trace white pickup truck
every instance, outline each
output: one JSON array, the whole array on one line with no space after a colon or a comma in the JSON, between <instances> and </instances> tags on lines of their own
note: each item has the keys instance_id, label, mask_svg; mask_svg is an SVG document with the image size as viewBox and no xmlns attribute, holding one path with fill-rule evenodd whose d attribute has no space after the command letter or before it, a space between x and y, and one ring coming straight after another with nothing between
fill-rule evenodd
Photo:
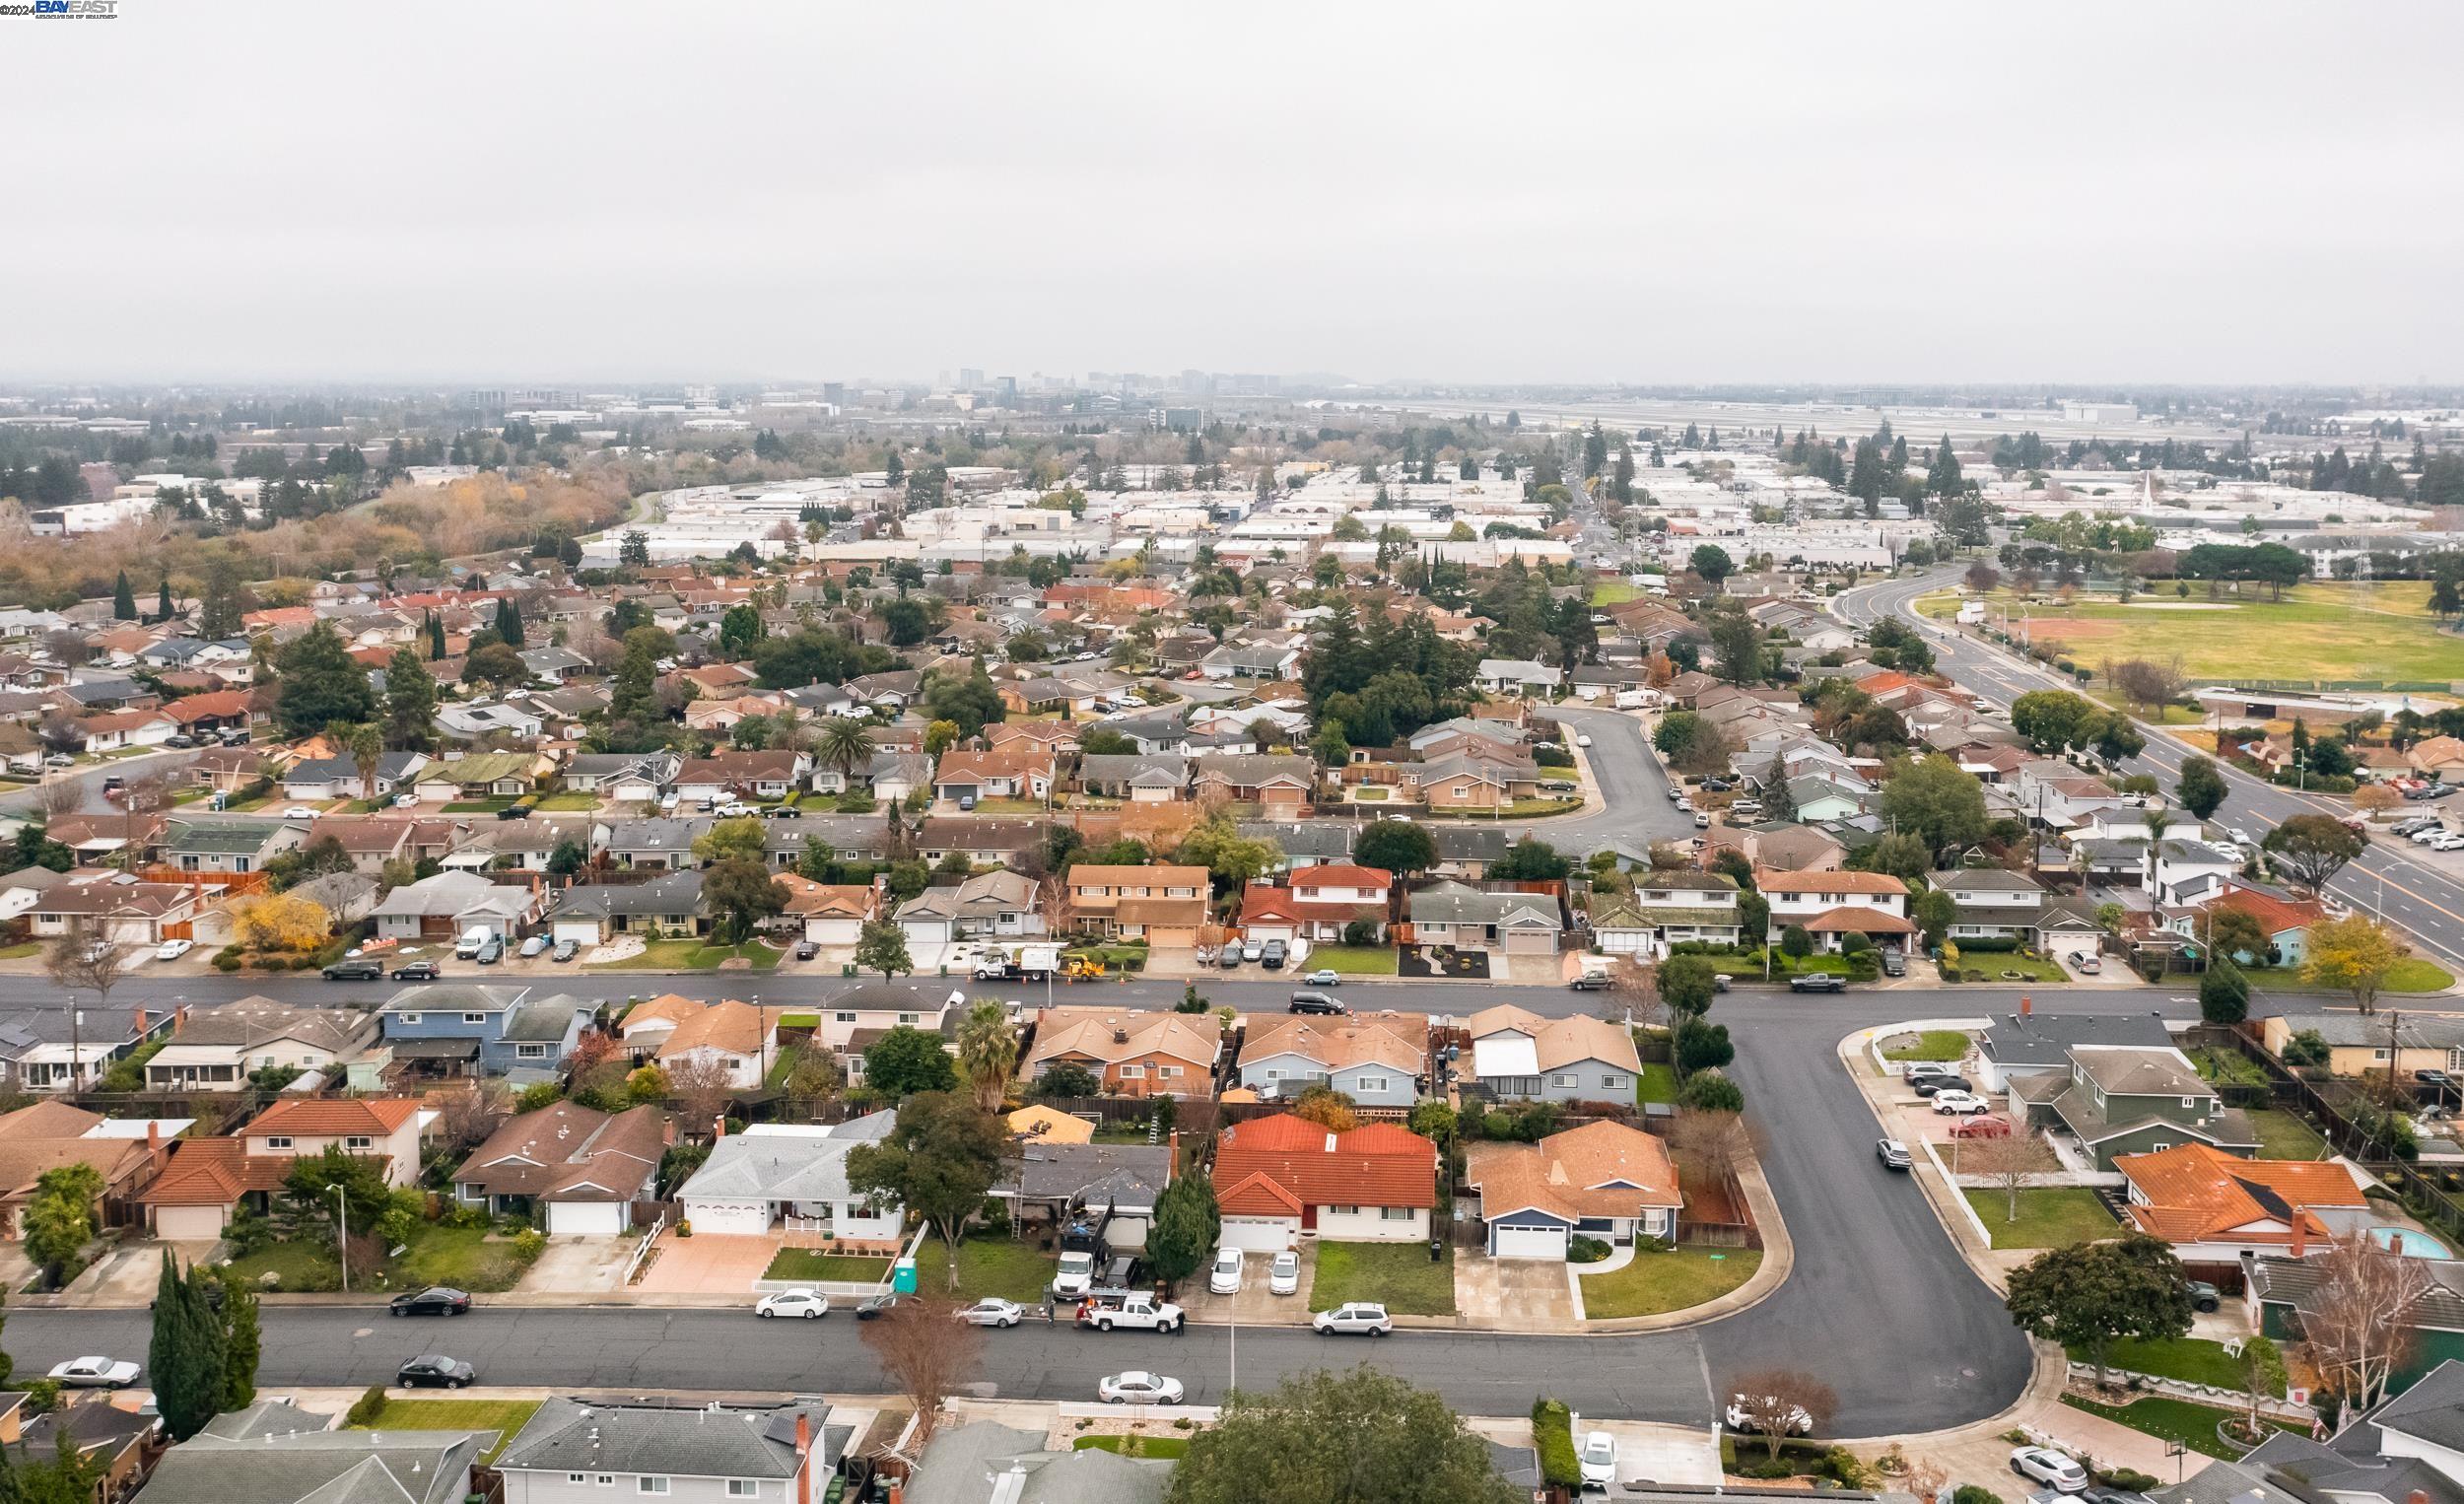
<instances>
[{"instance_id":1,"label":"white pickup truck","mask_svg":"<svg viewBox=\"0 0 2464 1504\"><path fill-rule=\"evenodd\" d=\"M1176 1304L1158 1300L1149 1294L1132 1294L1116 1302L1106 1301L1082 1312L1078 1320L1106 1333L1118 1328L1154 1331L1170 1334L1185 1326L1185 1312Z\"/></svg>"}]
</instances>

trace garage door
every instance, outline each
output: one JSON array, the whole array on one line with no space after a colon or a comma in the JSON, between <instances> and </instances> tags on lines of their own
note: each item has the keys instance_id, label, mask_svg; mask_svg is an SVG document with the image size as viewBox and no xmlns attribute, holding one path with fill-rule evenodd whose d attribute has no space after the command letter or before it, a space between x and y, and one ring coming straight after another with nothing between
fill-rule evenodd
<instances>
[{"instance_id":1,"label":"garage door","mask_svg":"<svg viewBox=\"0 0 2464 1504\"><path fill-rule=\"evenodd\" d=\"M1490 1230L1491 1251L1494 1258L1565 1260L1567 1251L1567 1233L1560 1228L1527 1228L1493 1225Z\"/></svg>"},{"instance_id":2,"label":"garage door","mask_svg":"<svg viewBox=\"0 0 2464 1504\"><path fill-rule=\"evenodd\" d=\"M770 1231L772 1207L769 1202L687 1202L683 1206L684 1218L690 1221L696 1234L762 1236Z\"/></svg>"},{"instance_id":3,"label":"garage door","mask_svg":"<svg viewBox=\"0 0 2464 1504\"><path fill-rule=\"evenodd\" d=\"M581 921L558 921L552 926L553 938L559 942L570 940L584 946L594 946L600 942L600 923L595 920Z\"/></svg>"},{"instance_id":4,"label":"garage door","mask_svg":"<svg viewBox=\"0 0 2464 1504\"><path fill-rule=\"evenodd\" d=\"M1503 947L1508 954L1552 954L1558 948L1556 932L1547 930L1507 930L1504 936Z\"/></svg>"},{"instance_id":5,"label":"garage door","mask_svg":"<svg viewBox=\"0 0 2464 1504\"><path fill-rule=\"evenodd\" d=\"M1291 1244L1298 1232L1297 1220L1288 1218L1248 1218L1227 1216L1221 1219L1218 1246L1236 1248L1248 1252L1273 1252L1282 1250Z\"/></svg>"},{"instance_id":6,"label":"garage door","mask_svg":"<svg viewBox=\"0 0 2464 1504\"><path fill-rule=\"evenodd\" d=\"M219 1238L224 1230L226 1208L219 1206L157 1206L155 1216L157 1237L167 1241L207 1241Z\"/></svg>"},{"instance_id":7,"label":"garage door","mask_svg":"<svg viewBox=\"0 0 2464 1504\"><path fill-rule=\"evenodd\" d=\"M614 1202L551 1202L547 1212L547 1232L550 1236L615 1238L624 1232L624 1207Z\"/></svg>"}]
</instances>

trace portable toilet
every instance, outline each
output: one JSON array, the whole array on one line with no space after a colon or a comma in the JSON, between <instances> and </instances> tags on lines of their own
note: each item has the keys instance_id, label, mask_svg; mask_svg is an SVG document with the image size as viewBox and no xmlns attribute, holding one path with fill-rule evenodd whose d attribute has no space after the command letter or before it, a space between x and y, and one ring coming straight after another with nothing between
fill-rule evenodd
<instances>
[{"instance_id":1,"label":"portable toilet","mask_svg":"<svg viewBox=\"0 0 2464 1504\"><path fill-rule=\"evenodd\" d=\"M895 1261L893 1267L892 1284L893 1291L900 1294L915 1294L919 1288L917 1265L913 1257L901 1257Z\"/></svg>"}]
</instances>

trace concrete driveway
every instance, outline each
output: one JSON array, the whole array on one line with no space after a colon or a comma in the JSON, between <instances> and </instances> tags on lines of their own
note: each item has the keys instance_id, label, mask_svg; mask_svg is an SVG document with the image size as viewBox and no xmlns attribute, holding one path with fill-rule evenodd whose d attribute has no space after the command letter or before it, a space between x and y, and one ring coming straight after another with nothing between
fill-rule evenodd
<instances>
[{"instance_id":1,"label":"concrete driveway","mask_svg":"<svg viewBox=\"0 0 2464 1504\"><path fill-rule=\"evenodd\" d=\"M1207 1290L1207 1272L1202 1269L1182 1283L1178 1298L1193 1321L1204 1323L1237 1322L1240 1326L1306 1325L1310 1317L1310 1295L1314 1284L1315 1245L1306 1243L1302 1246L1299 1287L1294 1295L1273 1295L1268 1292L1271 1253L1252 1253L1245 1256L1242 1288L1235 1296L1216 1295Z\"/></svg>"},{"instance_id":2,"label":"concrete driveway","mask_svg":"<svg viewBox=\"0 0 2464 1504\"><path fill-rule=\"evenodd\" d=\"M751 1300L754 1281L762 1276L782 1245L776 1236L701 1235L685 1239L670 1228L659 1237L647 1269L636 1289L644 1293L688 1294L740 1294Z\"/></svg>"},{"instance_id":3,"label":"concrete driveway","mask_svg":"<svg viewBox=\"0 0 2464 1504\"><path fill-rule=\"evenodd\" d=\"M552 1238L540 1257L524 1274L518 1287L522 1293L588 1294L612 1293L622 1288L621 1280L634 1238Z\"/></svg>"},{"instance_id":4,"label":"concrete driveway","mask_svg":"<svg viewBox=\"0 0 2464 1504\"><path fill-rule=\"evenodd\" d=\"M1566 1264L1549 1260L1492 1260L1471 1250L1456 1249L1456 1294L1459 1313L1471 1325L1519 1332L1568 1332L1577 1330Z\"/></svg>"}]
</instances>

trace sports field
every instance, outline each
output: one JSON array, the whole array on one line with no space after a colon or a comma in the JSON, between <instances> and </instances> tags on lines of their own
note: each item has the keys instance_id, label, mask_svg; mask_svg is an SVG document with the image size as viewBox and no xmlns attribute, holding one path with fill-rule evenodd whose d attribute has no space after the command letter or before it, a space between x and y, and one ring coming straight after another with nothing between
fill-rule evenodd
<instances>
[{"instance_id":1,"label":"sports field","mask_svg":"<svg viewBox=\"0 0 2464 1504\"><path fill-rule=\"evenodd\" d=\"M2439 681L2464 680L2464 637L2441 631L2427 610L2427 582L2390 581L2359 587L2335 583L2298 586L2282 602L2226 595L2212 603L2199 582L2185 599L2163 586L2123 606L2108 596L2085 597L2067 606L2043 596L2025 604L2031 637L2057 644L2080 665L2092 668L2106 659L2181 657L2188 673L2200 679ZM2008 607L2016 631L2022 603L2005 589L1985 597L1997 625ZM1918 607L1927 616L1948 617L1957 610L1958 596L1948 592L1923 598Z\"/></svg>"}]
</instances>

